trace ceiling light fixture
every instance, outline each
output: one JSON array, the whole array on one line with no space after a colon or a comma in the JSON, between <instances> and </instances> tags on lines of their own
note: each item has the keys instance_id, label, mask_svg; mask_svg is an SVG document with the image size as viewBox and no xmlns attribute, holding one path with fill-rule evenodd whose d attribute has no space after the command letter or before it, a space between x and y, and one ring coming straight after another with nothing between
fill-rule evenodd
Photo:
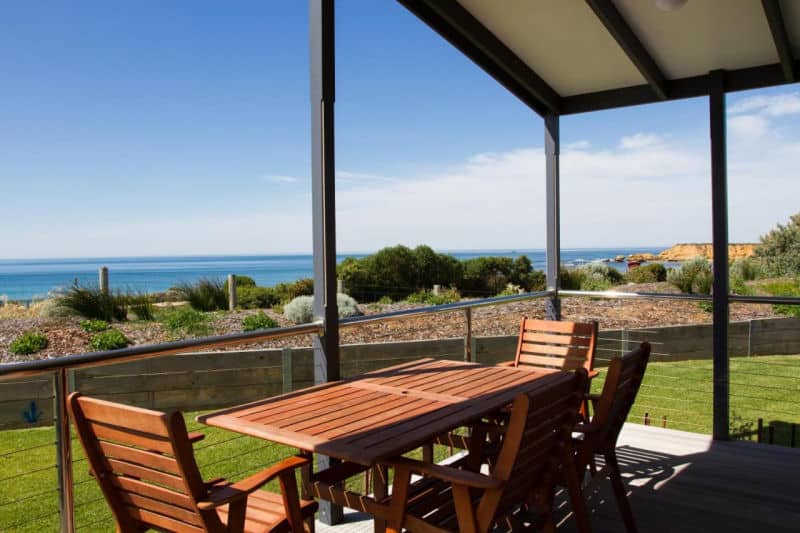
<instances>
[{"instance_id":1,"label":"ceiling light fixture","mask_svg":"<svg viewBox=\"0 0 800 533\"><path fill-rule=\"evenodd\" d=\"M656 5L660 10L665 11L674 11L679 9L685 5L688 0L654 0Z\"/></svg>"}]
</instances>

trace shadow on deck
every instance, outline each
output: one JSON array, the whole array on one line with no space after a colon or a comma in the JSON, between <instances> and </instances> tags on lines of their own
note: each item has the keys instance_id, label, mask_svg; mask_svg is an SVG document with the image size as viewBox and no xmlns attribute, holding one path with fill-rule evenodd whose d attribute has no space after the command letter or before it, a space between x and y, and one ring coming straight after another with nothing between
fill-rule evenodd
<instances>
[{"instance_id":1,"label":"shadow on deck","mask_svg":"<svg viewBox=\"0 0 800 533\"><path fill-rule=\"evenodd\" d=\"M754 531L793 532L800 529L800 450L745 442L712 442L709 436L627 423L621 434L617 451L639 530L643 533L737 531L750 533ZM624 531L609 484L605 482L589 498L593 532L617 532ZM331 528L318 523L318 532L351 532L372 531L372 520L367 516L354 513L346 515L348 522ZM563 519L558 531L575 532L569 512L569 507L562 499L558 514Z\"/></svg>"}]
</instances>

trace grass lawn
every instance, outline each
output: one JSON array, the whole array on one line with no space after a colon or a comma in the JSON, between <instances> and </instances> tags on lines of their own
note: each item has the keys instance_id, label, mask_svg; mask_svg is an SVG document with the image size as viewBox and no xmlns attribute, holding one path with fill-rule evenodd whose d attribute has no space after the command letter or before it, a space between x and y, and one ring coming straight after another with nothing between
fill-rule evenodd
<instances>
[{"instance_id":1,"label":"grass lawn","mask_svg":"<svg viewBox=\"0 0 800 533\"><path fill-rule=\"evenodd\" d=\"M52 428L0 431L0 531L39 532L58 531L57 480L55 465L54 432ZM749 358L735 358L730 360L731 421L732 433L741 434L755 429L757 418L763 418L765 425L776 421L775 440L779 443L788 443L789 423L800 423L800 356L761 356ZM709 360L663 363L651 363L629 421L641 423L646 412L654 425L660 425L666 415L668 428L710 434L712 425L712 365ZM195 445L197 460L206 479L219 476L237 480L294 453L292 449L198 424L194 420L195 413L186 413L189 430L202 430L207 437ZM76 512L76 527L84 531L114 531L111 516L94 480L88 476L88 469L78 442L73 439ZM593 382L593 388L600 389L603 374Z\"/></svg>"}]
</instances>

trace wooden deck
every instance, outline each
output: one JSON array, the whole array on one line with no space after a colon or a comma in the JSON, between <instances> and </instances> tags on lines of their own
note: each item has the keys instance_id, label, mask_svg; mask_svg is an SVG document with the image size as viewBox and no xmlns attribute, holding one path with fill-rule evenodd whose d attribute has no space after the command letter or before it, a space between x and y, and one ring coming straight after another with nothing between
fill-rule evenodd
<instances>
[{"instance_id":1,"label":"wooden deck","mask_svg":"<svg viewBox=\"0 0 800 533\"><path fill-rule=\"evenodd\" d=\"M630 492L630 500L641 532L753 532L757 531L794 532L800 529L800 450L745 442L713 443L709 436L627 423L621 434L618 453ZM619 532L625 530L616 513L615 501L606 482L588 501L592 512L592 524L594 532ZM372 521L367 516L347 513L348 522L335 527L318 524L317 532L372 532ZM568 514L568 505L562 504L561 516L566 518L558 531L571 532L575 530Z\"/></svg>"}]
</instances>

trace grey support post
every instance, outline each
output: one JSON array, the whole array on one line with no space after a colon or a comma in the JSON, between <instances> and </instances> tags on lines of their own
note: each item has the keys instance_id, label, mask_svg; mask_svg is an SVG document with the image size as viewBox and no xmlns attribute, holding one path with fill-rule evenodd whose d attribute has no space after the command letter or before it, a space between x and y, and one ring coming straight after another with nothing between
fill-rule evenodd
<instances>
[{"instance_id":1,"label":"grey support post","mask_svg":"<svg viewBox=\"0 0 800 533\"><path fill-rule=\"evenodd\" d=\"M334 0L310 0L309 20L310 24L310 67L312 154L312 212L313 240L314 294L314 316L324 320L323 334L313 340L314 354L315 384L335 381L340 378L338 317L336 293L337 284L336 267L334 125L335 79ZM319 511L320 520L327 524L336 524L342 520L342 508L327 502L320 502ZM324 469L331 465L332 461L329 457L317 456L317 468Z\"/></svg>"},{"instance_id":2,"label":"grey support post","mask_svg":"<svg viewBox=\"0 0 800 533\"><path fill-rule=\"evenodd\" d=\"M725 72L720 70L709 73L710 91L709 106L710 114L711 169L712 199L713 267L713 437L716 440L729 440L729 380L728 335L729 308L728 225L726 143L726 115Z\"/></svg>"},{"instance_id":3,"label":"grey support post","mask_svg":"<svg viewBox=\"0 0 800 533\"><path fill-rule=\"evenodd\" d=\"M546 186L547 249L546 254L546 281L548 290L555 290L556 294L546 301L546 317L550 320L561 320L560 300L558 293L560 282L559 278L560 258L560 201L559 182L560 178L559 165L560 142L559 123L559 116L554 114L548 114L544 116L545 132Z\"/></svg>"}]
</instances>

